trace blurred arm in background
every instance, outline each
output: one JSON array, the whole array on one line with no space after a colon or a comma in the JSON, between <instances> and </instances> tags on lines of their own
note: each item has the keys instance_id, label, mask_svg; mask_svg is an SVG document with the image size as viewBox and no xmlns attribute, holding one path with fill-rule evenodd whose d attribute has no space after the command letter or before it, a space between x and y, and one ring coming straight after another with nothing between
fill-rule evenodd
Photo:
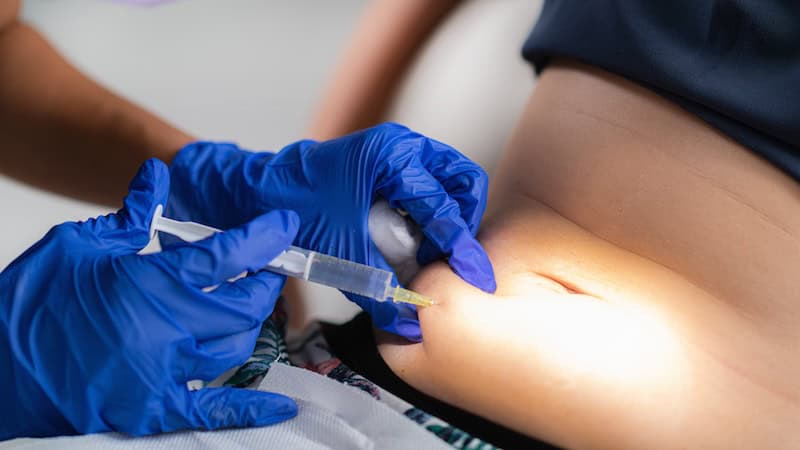
<instances>
[{"instance_id":1,"label":"blurred arm in background","mask_svg":"<svg viewBox=\"0 0 800 450\"><path fill-rule=\"evenodd\" d=\"M321 140L328 139L376 124L381 120L397 86L419 50L434 30L460 2L456 0L408 0L400 2L389 0L376 0L367 7L335 72L309 130L310 137Z\"/></svg>"},{"instance_id":2,"label":"blurred arm in background","mask_svg":"<svg viewBox=\"0 0 800 450\"><path fill-rule=\"evenodd\" d=\"M89 201L115 205L125 192L127 184L143 161L151 156L169 163L176 152L193 138L148 112L95 83L73 67L35 30L18 19L20 0L6 0L0 3L0 149L0 172L41 188Z\"/></svg>"}]
</instances>

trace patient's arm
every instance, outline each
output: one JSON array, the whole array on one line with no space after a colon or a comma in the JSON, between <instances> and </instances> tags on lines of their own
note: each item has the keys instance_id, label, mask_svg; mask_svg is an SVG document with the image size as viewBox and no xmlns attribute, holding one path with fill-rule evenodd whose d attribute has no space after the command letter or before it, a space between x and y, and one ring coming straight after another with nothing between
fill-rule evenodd
<instances>
[{"instance_id":1,"label":"patient's arm","mask_svg":"<svg viewBox=\"0 0 800 450\"><path fill-rule=\"evenodd\" d=\"M127 184L142 162L151 157L157 157L169 162L179 149L192 140L190 136L148 112L102 87L71 66L37 31L17 18L20 0L0 0L0 143L0 172L39 187L86 200L113 205L127 192Z\"/></svg>"},{"instance_id":2,"label":"patient's arm","mask_svg":"<svg viewBox=\"0 0 800 450\"><path fill-rule=\"evenodd\" d=\"M380 122L399 82L421 46L436 27L459 2L459 0L438 0L432 2L428 0L372 0L366 9L339 63L310 128L310 137L317 139L330 139Z\"/></svg>"},{"instance_id":3,"label":"patient's arm","mask_svg":"<svg viewBox=\"0 0 800 450\"><path fill-rule=\"evenodd\" d=\"M798 221L796 183L671 104L621 79L577 64L555 65L544 74L494 179L490 212L479 236L495 266L499 290L493 297L467 286L442 265L427 267L411 286L442 303L419 311L424 343L410 345L382 336L381 355L399 376L424 392L518 430L569 448L609 449L740 448L797 448L800 444L800 368L796 350L800 340L800 305L797 300Z\"/></svg>"}]
</instances>

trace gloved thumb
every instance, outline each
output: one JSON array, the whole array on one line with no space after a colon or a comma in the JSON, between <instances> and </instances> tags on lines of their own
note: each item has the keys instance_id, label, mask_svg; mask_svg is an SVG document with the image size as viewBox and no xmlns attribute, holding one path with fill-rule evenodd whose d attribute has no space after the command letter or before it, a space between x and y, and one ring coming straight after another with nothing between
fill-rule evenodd
<instances>
[{"instance_id":1,"label":"gloved thumb","mask_svg":"<svg viewBox=\"0 0 800 450\"><path fill-rule=\"evenodd\" d=\"M137 251L146 246L150 239L150 225L156 209L159 205L165 206L168 197L170 185L169 172L167 166L160 160L152 158L144 162L129 185L129 191L124 201L123 208L114 214L110 214L86 223L93 228L97 236L105 240L112 241L114 246Z\"/></svg>"},{"instance_id":2,"label":"gloved thumb","mask_svg":"<svg viewBox=\"0 0 800 450\"><path fill-rule=\"evenodd\" d=\"M269 425L287 420L297 415L298 408L294 400L281 394L238 388L221 387L219 388L206 388L195 391L185 391L188 402L185 418L187 422L183 428L204 429L236 428Z\"/></svg>"}]
</instances>

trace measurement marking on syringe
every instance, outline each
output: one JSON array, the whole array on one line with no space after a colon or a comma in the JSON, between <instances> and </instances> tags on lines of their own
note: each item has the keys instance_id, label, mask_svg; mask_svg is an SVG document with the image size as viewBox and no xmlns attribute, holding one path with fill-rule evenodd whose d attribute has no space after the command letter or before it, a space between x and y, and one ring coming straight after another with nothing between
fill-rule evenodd
<instances>
[{"instance_id":1,"label":"measurement marking on syringe","mask_svg":"<svg viewBox=\"0 0 800 450\"><path fill-rule=\"evenodd\" d=\"M303 276L304 279L307 280L309 279L310 271L311 266L315 255L316 255L316 252L311 251L313 252L310 252L307 258Z\"/></svg>"}]
</instances>

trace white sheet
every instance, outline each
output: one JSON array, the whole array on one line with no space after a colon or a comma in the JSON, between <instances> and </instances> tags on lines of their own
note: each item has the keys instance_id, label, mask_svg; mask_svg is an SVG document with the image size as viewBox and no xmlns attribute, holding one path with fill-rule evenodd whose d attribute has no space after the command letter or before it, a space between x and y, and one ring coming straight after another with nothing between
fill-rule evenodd
<instances>
[{"instance_id":1,"label":"white sheet","mask_svg":"<svg viewBox=\"0 0 800 450\"><path fill-rule=\"evenodd\" d=\"M139 438L113 433L38 439L17 439L0 443L0 450L33 450L55 448L69 450L115 449L120 450L181 450L208 449L241 450L273 448L290 449L407 449L411 448L440 449L450 448L441 440L409 419L354 387L347 386L310 371L281 364L274 364L261 384L259 390L279 392L298 400L299 414L295 419L275 425L260 428L223 430L210 432L186 431Z\"/></svg>"}]
</instances>

